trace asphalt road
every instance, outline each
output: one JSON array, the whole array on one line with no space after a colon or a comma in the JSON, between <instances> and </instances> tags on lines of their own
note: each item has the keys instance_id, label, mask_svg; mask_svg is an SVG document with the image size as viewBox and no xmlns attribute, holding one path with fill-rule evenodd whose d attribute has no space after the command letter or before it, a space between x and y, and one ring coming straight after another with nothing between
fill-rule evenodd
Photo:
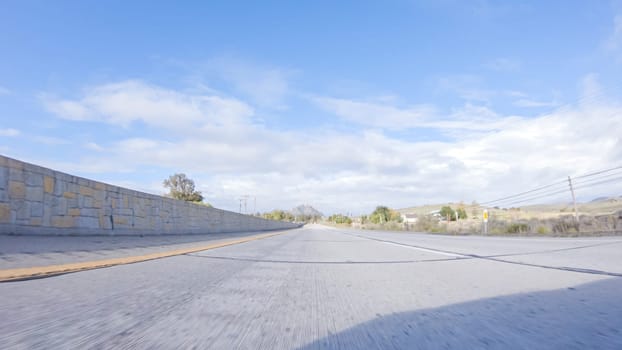
<instances>
[{"instance_id":1,"label":"asphalt road","mask_svg":"<svg viewBox=\"0 0 622 350\"><path fill-rule=\"evenodd\" d=\"M579 239L459 237L346 230L312 226L261 240L185 255L28 281L0 283L0 349L174 348L185 349L464 349L468 348L517 349L622 349L622 238L580 238Z\"/></svg>"}]
</instances>

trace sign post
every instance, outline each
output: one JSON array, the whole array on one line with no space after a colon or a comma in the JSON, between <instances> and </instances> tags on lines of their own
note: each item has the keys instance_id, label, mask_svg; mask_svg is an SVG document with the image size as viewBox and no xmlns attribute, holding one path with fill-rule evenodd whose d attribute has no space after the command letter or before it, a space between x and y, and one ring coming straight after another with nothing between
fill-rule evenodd
<instances>
[{"instance_id":1,"label":"sign post","mask_svg":"<svg viewBox=\"0 0 622 350\"><path fill-rule=\"evenodd\" d=\"M486 208L483 212L483 234L486 235L488 231L488 220L489 214L487 209Z\"/></svg>"}]
</instances>

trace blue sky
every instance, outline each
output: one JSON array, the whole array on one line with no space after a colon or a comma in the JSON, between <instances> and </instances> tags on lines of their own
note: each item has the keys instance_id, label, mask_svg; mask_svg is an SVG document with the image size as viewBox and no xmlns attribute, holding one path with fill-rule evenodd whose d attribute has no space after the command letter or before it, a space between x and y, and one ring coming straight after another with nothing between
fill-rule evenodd
<instances>
[{"instance_id":1,"label":"blue sky","mask_svg":"<svg viewBox=\"0 0 622 350\"><path fill-rule=\"evenodd\" d=\"M163 193L162 179L173 172L184 172L194 179L211 204L236 211L240 195L257 196L257 210L262 211L308 203L327 213L340 212L365 213L380 203L397 208L433 202L485 200L524 190L575 175L622 164L622 106L622 1L552 1L542 2L446 1L265 2L43 1L6 1L0 15L0 153L82 176L154 193ZM586 199L604 194L622 194L622 186L610 184L578 194Z\"/></svg>"}]
</instances>

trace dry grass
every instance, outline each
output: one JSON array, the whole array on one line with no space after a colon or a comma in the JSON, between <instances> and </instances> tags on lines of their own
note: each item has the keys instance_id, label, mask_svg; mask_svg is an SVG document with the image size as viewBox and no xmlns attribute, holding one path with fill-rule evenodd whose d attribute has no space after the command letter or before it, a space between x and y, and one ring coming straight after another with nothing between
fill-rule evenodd
<instances>
[{"instance_id":1,"label":"dry grass","mask_svg":"<svg viewBox=\"0 0 622 350\"><path fill-rule=\"evenodd\" d=\"M535 205L513 208L487 208L489 212L489 234L518 234L553 235L620 234L622 230L622 196L599 201L577 204L578 220L574 219L574 209L572 205L564 204ZM443 203L445 204L429 205L400 209L399 213L417 214L421 219L434 210L438 210L443 206L449 206L454 209L461 208L465 209L469 217L467 220L461 220L457 222L436 222L426 219L417 224L403 227L404 230L435 232L444 232L454 234L482 233L482 213L485 208L478 205L459 203Z\"/></svg>"}]
</instances>

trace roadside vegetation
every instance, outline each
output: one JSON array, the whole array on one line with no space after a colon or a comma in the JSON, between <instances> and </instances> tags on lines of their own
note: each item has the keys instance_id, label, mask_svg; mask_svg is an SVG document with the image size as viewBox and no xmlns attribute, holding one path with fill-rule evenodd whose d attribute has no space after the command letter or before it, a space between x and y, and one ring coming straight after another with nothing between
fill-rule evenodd
<instances>
[{"instance_id":1,"label":"roadside vegetation","mask_svg":"<svg viewBox=\"0 0 622 350\"><path fill-rule=\"evenodd\" d=\"M555 208L556 212L532 210L533 206L527 210L520 208L486 208L489 212L488 235L568 236L611 235L622 234L622 201L620 201L621 206L614 207L615 211L599 212L604 205L580 206L583 211L575 218L571 211L566 208ZM482 212L484 208L474 202L470 205L459 203L446 205L428 206L418 212L412 208L396 210L383 206L379 206L370 214L351 218L338 214L328 217L328 223L341 226L347 226L360 229L402 231L409 232L423 232L458 235L482 234L483 230ZM613 206L609 205L605 209L609 209ZM408 214L414 212L418 214Z\"/></svg>"},{"instance_id":2,"label":"roadside vegetation","mask_svg":"<svg viewBox=\"0 0 622 350\"><path fill-rule=\"evenodd\" d=\"M312 223L320 221L322 217L322 213L321 213L312 207L308 205L300 205L288 211L278 209L273 210L262 214L258 213L255 215L266 219L279 221Z\"/></svg>"},{"instance_id":3,"label":"roadside vegetation","mask_svg":"<svg viewBox=\"0 0 622 350\"><path fill-rule=\"evenodd\" d=\"M350 226L353 222L351 218L345 215L339 214L335 214L328 217L328 222L338 225L343 225Z\"/></svg>"},{"instance_id":4,"label":"roadside vegetation","mask_svg":"<svg viewBox=\"0 0 622 350\"><path fill-rule=\"evenodd\" d=\"M163 181L163 186L169 190L166 196L176 199L205 205L211 207L211 204L203 202L204 198L201 193L195 189L195 182L183 173L177 173L170 176Z\"/></svg>"},{"instance_id":5,"label":"roadside vegetation","mask_svg":"<svg viewBox=\"0 0 622 350\"><path fill-rule=\"evenodd\" d=\"M262 217L266 219L278 221L286 221L291 222L295 221L294 215L290 213L290 212L282 210L272 210L274 211L264 213L260 215Z\"/></svg>"}]
</instances>

